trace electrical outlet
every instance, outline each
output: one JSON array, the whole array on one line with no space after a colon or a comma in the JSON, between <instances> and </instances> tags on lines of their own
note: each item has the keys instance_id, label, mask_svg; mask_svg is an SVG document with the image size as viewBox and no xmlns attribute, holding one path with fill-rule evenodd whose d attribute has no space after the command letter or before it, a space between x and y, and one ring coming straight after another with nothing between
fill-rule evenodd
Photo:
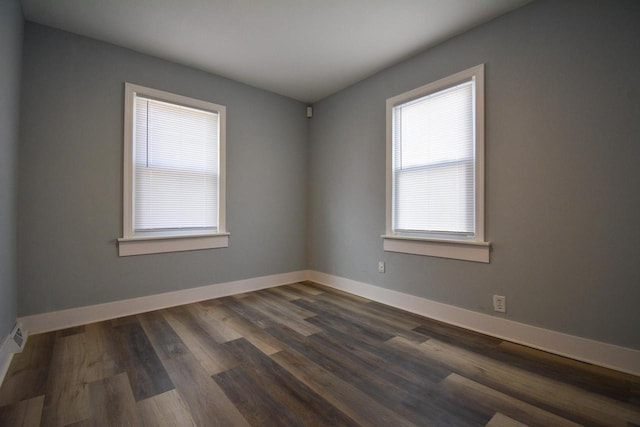
<instances>
[{"instance_id":1,"label":"electrical outlet","mask_svg":"<svg viewBox=\"0 0 640 427\"><path fill-rule=\"evenodd\" d=\"M493 303L494 309L497 313L498 312L506 313L506 298L505 296L497 295L493 295Z\"/></svg>"},{"instance_id":2,"label":"electrical outlet","mask_svg":"<svg viewBox=\"0 0 640 427\"><path fill-rule=\"evenodd\" d=\"M378 266L378 270L380 273L384 273L385 271L385 263L383 261L379 261Z\"/></svg>"}]
</instances>

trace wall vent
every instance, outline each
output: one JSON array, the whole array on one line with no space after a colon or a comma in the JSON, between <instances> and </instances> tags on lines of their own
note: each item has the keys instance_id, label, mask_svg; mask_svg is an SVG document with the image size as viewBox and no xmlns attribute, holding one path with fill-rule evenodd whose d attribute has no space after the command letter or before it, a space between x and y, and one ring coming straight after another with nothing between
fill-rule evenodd
<instances>
[{"instance_id":1,"label":"wall vent","mask_svg":"<svg viewBox=\"0 0 640 427\"><path fill-rule=\"evenodd\" d=\"M14 327L9 336L9 340L13 347L12 352L16 353L21 352L24 348L26 341L27 337L23 327L18 321Z\"/></svg>"}]
</instances>

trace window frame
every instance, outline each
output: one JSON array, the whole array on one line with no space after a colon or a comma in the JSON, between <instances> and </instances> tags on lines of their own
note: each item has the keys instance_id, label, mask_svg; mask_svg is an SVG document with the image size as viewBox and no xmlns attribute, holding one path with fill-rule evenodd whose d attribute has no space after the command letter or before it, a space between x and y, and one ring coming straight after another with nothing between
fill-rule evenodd
<instances>
[{"instance_id":1,"label":"window frame","mask_svg":"<svg viewBox=\"0 0 640 427\"><path fill-rule=\"evenodd\" d=\"M119 256L125 256L229 247L229 234L226 228L226 106L125 82L124 122L123 191L123 237L118 239ZM219 176L218 199L218 226L216 231L204 231L188 230L180 231L136 232L134 228L135 190L135 157L134 124L134 102L137 95L147 98L196 109L214 112L219 115L218 167Z\"/></svg>"},{"instance_id":2,"label":"window frame","mask_svg":"<svg viewBox=\"0 0 640 427\"><path fill-rule=\"evenodd\" d=\"M396 252L489 263L490 243L485 240L485 157L484 124L485 120L484 99L484 64L481 64L387 99L386 104L386 229L383 237L383 247L385 251ZM432 235L395 233L393 229L393 190L394 184L393 155L393 108L409 102L447 89L470 80L475 78L475 225L475 235L471 238L463 236L457 237L448 234L446 238L439 238Z\"/></svg>"}]
</instances>

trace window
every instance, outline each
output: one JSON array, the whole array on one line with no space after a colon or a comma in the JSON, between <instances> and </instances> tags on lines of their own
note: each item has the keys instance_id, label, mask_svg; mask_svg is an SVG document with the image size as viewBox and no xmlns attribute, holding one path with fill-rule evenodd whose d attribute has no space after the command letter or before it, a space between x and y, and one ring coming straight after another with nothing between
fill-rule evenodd
<instances>
[{"instance_id":1,"label":"window","mask_svg":"<svg viewBox=\"0 0 640 427\"><path fill-rule=\"evenodd\" d=\"M489 262L489 244L484 240L484 68L480 65L387 100L387 220L384 250L484 262Z\"/></svg>"},{"instance_id":2,"label":"window","mask_svg":"<svg viewBox=\"0 0 640 427\"><path fill-rule=\"evenodd\" d=\"M124 227L123 238L119 239L119 256L224 247L228 246L228 234L225 228L225 107L211 103L126 83L125 90L124 213L123 217Z\"/></svg>"}]
</instances>

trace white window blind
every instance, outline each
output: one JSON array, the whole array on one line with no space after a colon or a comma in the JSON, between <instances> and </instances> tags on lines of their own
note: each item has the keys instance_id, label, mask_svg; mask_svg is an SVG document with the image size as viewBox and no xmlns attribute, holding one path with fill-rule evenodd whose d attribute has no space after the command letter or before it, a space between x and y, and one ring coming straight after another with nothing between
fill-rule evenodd
<instances>
[{"instance_id":1,"label":"white window blind","mask_svg":"<svg viewBox=\"0 0 640 427\"><path fill-rule=\"evenodd\" d=\"M475 202L475 78L460 84L395 106L392 111L393 189L392 220L394 233L419 234L465 237L472 238L476 233Z\"/></svg>"},{"instance_id":2,"label":"white window blind","mask_svg":"<svg viewBox=\"0 0 640 427\"><path fill-rule=\"evenodd\" d=\"M160 101L136 95L134 103L134 199L133 226L135 232L144 232L178 230L218 230L219 170L219 113L211 112Z\"/></svg>"}]
</instances>

